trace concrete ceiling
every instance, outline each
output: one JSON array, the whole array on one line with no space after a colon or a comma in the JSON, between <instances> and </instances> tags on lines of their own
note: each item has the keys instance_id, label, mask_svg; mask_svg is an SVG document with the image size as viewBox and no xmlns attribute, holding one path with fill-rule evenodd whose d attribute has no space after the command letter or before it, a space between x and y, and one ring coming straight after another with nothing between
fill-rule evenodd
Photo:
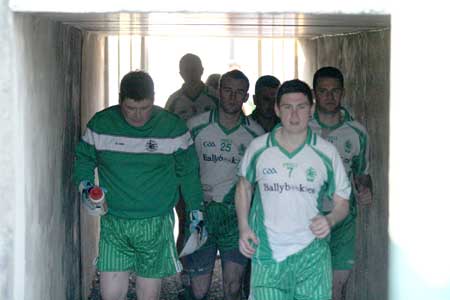
<instances>
[{"instance_id":1,"label":"concrete ceiling","mask_svg":"<svg viewBox=\"0 0 450 300\"><path fill-rule=\"evenodd\" d=\"M291 13L181 13L177 12L165 13L37 13L41 16L65 23L85 31L106 34L125 34L171 36L208 36L231 37L266 37L270 38L285 37L294 37L313 38L325 35L347 34L357 32L384 29L390 27L390 15L382 14L313 14Z\"/></svg>"}]
</instances>

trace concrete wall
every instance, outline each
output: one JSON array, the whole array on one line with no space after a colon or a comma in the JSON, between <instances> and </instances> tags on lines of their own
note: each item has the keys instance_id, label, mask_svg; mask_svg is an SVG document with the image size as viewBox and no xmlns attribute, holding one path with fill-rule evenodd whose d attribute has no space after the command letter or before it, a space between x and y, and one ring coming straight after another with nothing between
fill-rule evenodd
<instances>
[{"instance_id":1,"label":"concrete wall","mask_svg":"<svg viewBox=\"0 0 450 300\"><path fill-rule=\"evenodd\" d=\"M17 189L16 180L20 174L17 169L21 155L17 145L19 132L19 115L17 107L19 101L15 96L14 73L12 72L14 65L13 56L14 58L13 35L11 28L13 27L13 19L7 8L7 1L0 0L0 40L1 42L0 51L0 141L2 145L0 149L0 201L1 205L0 216L0 299L13 299L14 271L14 235L16 234L15 225L15 215L16 205L18 201L22 201L20 198L20 193Z\"/></svg>"},{"instance_id":2,"label":"concrete wall","mask_svg":"<svg viewBox=\"0 0 450 300\"><path fill-rule=\"evenodd\" d=\"M2 275L0 283L0 299L56 299L80 299L80 244L79 203L76 190L72 182L73 151L80 134L80 89L82 36L80 31L48 20L27 15L12 15L6 5L6 1L1 1L0 12L2 43L2 66L0 75L2 104L0 124L3 147L0 154L2 171L0 177L3 201L1 212L2 243L0 249Z\"/></svg>"},{"instance_id":3,"label":"concrete wall","mask_svg":"<svg viewBox=\"0 0 450 300\"><path fill-rule=\"evenodd\" d=\"M390 54L390 30L322 38L303 42L305 55L309 63L304 69L310 72L305 79L312 84L313 71L323 66L330 65L338 67L343 71L345 78L346 95L344 104L350 107L358 121L365 125L369 132L371 151L371 173L374 185L374 202L371 207L360 207L358 213L357 264L349 283L347 300L359 299L364 300L382 300L387 299L388 269L388 174L389 144L389 98L390 88L389 84Z\"/></svg>"},{"instance_id":4,"label":"concrete wall","mask_svg":"<svg viewBox=\"0 0 450 300\"><path fill-rule=\"evenodd\" d=\"M100 35L89 33L85 33L83 37L83 48L82 73L81 124L83 132L86 127L87 122L96 112L103 109L106 105L105 88L106 74L105 68L106 38ZM87 214L85 210L81 207L81 242L82 280L82 299L87 299L91 288L96 269L93 263L98 253L99 225L99 217L95 217Z\"/></svg>"}]
</instances>

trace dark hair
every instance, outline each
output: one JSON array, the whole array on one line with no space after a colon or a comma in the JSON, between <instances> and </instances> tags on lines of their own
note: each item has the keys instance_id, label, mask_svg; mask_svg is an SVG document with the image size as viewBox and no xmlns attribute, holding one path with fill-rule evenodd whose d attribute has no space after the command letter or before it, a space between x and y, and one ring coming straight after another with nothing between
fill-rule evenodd
<instances>
[{"instance_id":1,"label":"dark hair","mask_svg":"<svg viewBox=\"0 0 450 300\"><path fill-rule=\"evenodd\" d=\"M183 55L180 60L179 63L179 68L181 69L182 64L186 63L187 62L195 62L199 64L199 65L203 65L202 64L200 57L196 55L191 53L186 53L188 54Z\"/></svg>"},{"instance_id":2,"label":"dark hair","mask_svg":"<svg viewBox=\"0 0 450 300\"><path fill-rule=\"evenodd\" d=\"M119 101L120 103L128 98L138 101L146 99L150 99L153 100L154 94L154 84L152 79L149 74L143 71L131 71L125 75L122 79L120 84Z\"/></svg>"},{"instance_id":3,"label":"dark hair","mask_svg":"<svg viewBox=\"0 0 450 300\"><path fill-rule=\"evenodd\" d=\"M263 87L274 88L278 88L280 84L280 81L275 77L271 75L265 75L258 78L258 79L255 84L255 94L259 93L259 92Z\"/></svg>"},{"instance_id":4,"label":"dark hair","mask_svg":"<svg viewBox=\"0 0 450 300\"><path fill-rule=\"evenodd\" d=\"M321 78L333 78L339 81L342 89L344 86L344 78L342 72L338 69L334 67L330 66L326 66L321 68L315 72L313 79L313 85L314 91L317 87L318 81Z\"/></svg>"},{"instance_id":5,"label":"dark hair","mask_svg":"<svg viewBox=\"0 0 450 300\"><path fill-rule=\"evenodd\" d=\"M250 86L249 80L245 74L239 70L235 69L224 74L220 77L219 84L219 90L225 78L231 78L237 80L243 80L246 84L246 88L248 92L249 84Z\"/></svg>"},{"instance_id":6,"label":"dark hair","mask_svg":"<svg viewBox=\"0 0 450 300\"><path fill-rule=\"evenodd\" d=\"M289 93L301 93L307 96L308 100L311 106L313 103L313 98L311 89L308 84L298 79L294 79L289 81L285 81L279 88L277 92L277 95L276 102L279 107L281 100L282 96Z\"/></svg>"}]
</instances>

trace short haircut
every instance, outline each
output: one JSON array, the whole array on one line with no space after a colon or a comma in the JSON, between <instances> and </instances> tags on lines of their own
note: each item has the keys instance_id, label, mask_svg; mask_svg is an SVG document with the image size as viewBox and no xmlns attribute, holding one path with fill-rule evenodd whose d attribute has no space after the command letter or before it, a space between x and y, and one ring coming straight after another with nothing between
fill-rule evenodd
<instances>
[{"instance_id":1,"label":"short haircut","mask_svg":"<svg viewBox=\"0 0 450 300\"><path fill-rule=\"evenodd\" d=\"M235 69L233 70L228 72L224 74L220 77L219 84L219 89L220 89L222 85L225 78L231 78L237 80L241 80L245 81L246 85L246 90L248 91L250 83L249 84L249 80L247 77L242 71Z\"/></svg>"},{"instance_id":2,"label":"short haircut","mask_svg":"<svg viewBox=\"0 0 450 300\"><path fill-rule=\"evenodd\" d=\"M334 67L330 66L326 66L321 68L315 72L313 79L313 85L314 91L317 87L317 85L320 78L332 78L338 80L338 82L340 82L342 89L344 86L344 78L342 72L338 69Z\"/></svg>"},{"instance_id":3,"label":"short haircut","mask_svg":"<svg viewBox=\"0 0 450 300\"><path fill-rule=\"evenodd\" d=\"M179 63L179 67L181 70L181 66L186 63L196 63L202 66L202 63L200 57L196 55L191 53L186 53L188 54L183 55L180 60Z\"/></svg>"},{"instance_id":4,"label":"short haircut","mask_svg":"<svg viewBox=\"0 0 450 300\"><path fill-rule=\"evenodd\" d=\"M307 96L310 105L313 105L313 98L311 89L308 84L298 79L294 79L289 81L285 81L279 88L277 92L277 95L276 102L279 107L281 100L282 96L289 93L301 93Z\"/></svg>"},{"instance_id":5,"label":"short haircut","mask_svg":"<svg viewBox=\"0 0 450 300\"><path fill-rule=\"evenodd\" d=\"M125 75L122 79L120 84L119 101L120 103L127 98L132 99L136 101L140 101L146 99L153 100L154 94L154 84L152 79L149 74L143 71L131 71Z\"/></svg>"},{"instance_id":6,"label":"short haircut","mask_svg":"<svg viewBox=\"0 0 450 300\"><path fill-rule=\"evenodd\" d=\"M258 94L261 90L261 89L265 87L270 88L278 88L280 84L280 81L275 77L271 75L266 75L259 77L255 84L255 94Z\"/></svg>"}]
</instances>

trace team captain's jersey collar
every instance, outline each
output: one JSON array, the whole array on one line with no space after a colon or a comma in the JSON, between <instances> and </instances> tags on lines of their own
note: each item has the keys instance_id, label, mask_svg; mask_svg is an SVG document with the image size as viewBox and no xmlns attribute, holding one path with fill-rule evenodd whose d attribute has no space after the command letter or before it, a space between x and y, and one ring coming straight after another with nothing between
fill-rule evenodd
<instances>
[{"instance_id":1,"label":"team captain's jersey collar","mask_svg":"<svg viewBox=\"0 0 450 300\"><path fill-rule=\"evenodd\" d=\"M313 115L313 117L317 122L321 128L325 128L331 130L333 130L340 127L343 124L348 121L353 121L353 118L349 112L343 107L341 107L340 110L341 117L341 121L336 124L337 125L329 126L321 122L319 117L317 109L315 111Z\"/></svg>"},{"instance_id":2,"label":"team captain's jersey collar","mask_svg":"<svg viewBox=\"0 0 450 300\"><path fill-rule=\"evenodd\" d=\"M288 158L291 158L298 154L304 147L306 144L310 145L312 140L315 139L315 135L309 127L307 129L307 135L304 143L299 146L298 148L291 152L287 151L285 148L280 145L276 139L275 134L278 129L282 127L281 124L277 124L273 130L269 133L267 144L268 142L268 146L274 146L279 148L281 152L285 154Z\"/></svg>"},{"instance_id":3,"label":"team captain's jersey collar","mask_svg":"<svg viewBox=\"0 0 450 300\"><path fill-rule=\"evenodd\" d=\"M249 121L241 111L240 115L240 119L235 127L228 129L221 125L219 121L219 109L215 109L211 111L209 123L217 123L218 125L224 133L228 135L239 129L241 125L246 126L244 125L249 125Z\"/></svg>"}]
</instances>

